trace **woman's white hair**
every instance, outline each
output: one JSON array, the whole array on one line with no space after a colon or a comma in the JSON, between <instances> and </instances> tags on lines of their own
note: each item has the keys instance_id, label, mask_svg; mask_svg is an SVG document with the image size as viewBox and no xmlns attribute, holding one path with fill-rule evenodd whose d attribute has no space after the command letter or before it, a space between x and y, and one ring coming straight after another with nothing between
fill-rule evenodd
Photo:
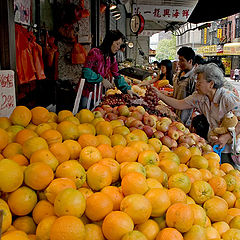
<instances>
[{"instance_id":1,"label":"woman's white hair","mask_svg":"<svg viewBox=\"0 0 240 240\"><path fill-rule=\"evenodd\" d=\"M224 84L226 80L225 79L222 70L214 63L207 63L209 64L199 65L195 70L195 74L203 73L203 75L207 82L209 82L213 81L214 83L214 88L217 89L223 87Z\"/></svg>"}]
</instances>

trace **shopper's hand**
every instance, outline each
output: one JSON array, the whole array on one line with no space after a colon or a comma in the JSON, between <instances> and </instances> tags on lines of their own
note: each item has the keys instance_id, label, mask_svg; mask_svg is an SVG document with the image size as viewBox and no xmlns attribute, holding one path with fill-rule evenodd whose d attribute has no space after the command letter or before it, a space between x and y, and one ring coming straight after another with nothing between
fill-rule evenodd
<instances>
[{"instance_id":1,"label":"shopper's hand","mask_svg":"<svg viewBox=\"0 0 240 240\"><path fill-rule=\"evenodd\" d=\"M230 133L228 133L220 135L216 141L215 140L214 144L218 144L219 145L219 149L224 147L227 143L232 137Z\"/></svg>"},{"instance_id":2,"label":"shopper's hand","mask_svg":"<svg viewBox=\"0 0 240 240\"><path fill-rule=\"evenodd\" d=\"M109 80L105 79L103 79L102 84L103 82L103 87L104 85L105 89L109 89L114 88L114 86Z\"/></svg>"},{"instance_id":3,"label":"shopper's hand","mask_svg":"<svg viewBox=\"0 0 240 240\"><path fill-rule=\"evenodd\" d=\"M131 97L136 96L139 98L139 95L131 90L127 90L127 92Z\"/></svg>"}]
</instances>

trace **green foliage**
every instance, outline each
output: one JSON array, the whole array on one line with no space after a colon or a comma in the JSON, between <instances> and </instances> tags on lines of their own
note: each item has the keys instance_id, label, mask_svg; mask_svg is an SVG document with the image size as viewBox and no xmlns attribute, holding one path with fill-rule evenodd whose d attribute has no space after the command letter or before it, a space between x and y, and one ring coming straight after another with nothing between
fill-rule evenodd
<instances>
[{"instance_id":1,"label":"green foliage","mask_svg":"<svg viewBox=\"0 0 240 240\"><path fill-rule=\"evenodd\" d=\"M160 61L164 59L174 60L176 56L176 38L173 34L171 39L162 39L162 40L158 42L158 45L156 51L156 58L159 62Z\"/></svg>"}]
</instances>

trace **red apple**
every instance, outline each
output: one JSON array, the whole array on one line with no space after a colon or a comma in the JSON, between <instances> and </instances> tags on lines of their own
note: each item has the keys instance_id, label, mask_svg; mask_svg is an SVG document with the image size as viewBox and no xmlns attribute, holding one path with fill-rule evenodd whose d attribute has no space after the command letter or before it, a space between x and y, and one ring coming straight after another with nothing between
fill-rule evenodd
<instances>
[{"instance_id":1,"label":"red apple","mask_svg":"<svg viewBox=\"0 0 240 240\"><path fill-rule=\"evenodd\" d=\"M175 121L176 122L174 122L170 125L173 125L177 127L180 131L184 132L186 128L183 123Z\"/></svg>"},{"instance_id":2,"label":"red apple","mask_svg":"<svg viewBox=\"0 0 240 240\"><path fill-rule=\"evenodd\" d=\"M136 107L134 106L130 106L129 109L130 112L132 112L136 110Z\"/></svg>"},{"instance_id":3,"label":"red apple","mask_svg":"<svg viewBox=\"0 0 240 240\"><path fill-rule=\"evenodd\" d=\"M130 112L128 107L125 105L121 105L117 107L119 114L119 115L123 116L127 116L125 117L129 116Z\"/></svg>"},{"instance_id":4,"label":"red apple","mask_svg":"<svg viewBox=\"0 0 240 240\"><path fill-rule=\"evenodd\" d=\"M135 127L130 127L129 129L131 133L132 131L138 129Z\"/></svg>"},{"instance_id":5,"label":"red apple","mask_svg":"<svg viewBox=\"0 0 240 240\"><path fill-rule=\"evenodd\" d=\"M136 119L130 123L130 127L134 127L138 129L142 129L144 125L140 120L136 120Z\"/></svg>"},{"instance_id":6,"label":"red apple","mask_svg":"<svg viewBox=\"0 0 240 240\"><path fill-rule=\"evenodd\" d=\"M114 107L112 112L117 115L118 115L118 106L116 106Z\"/></svg>"},{"instance_id":7,"label":"red apple","mask_svg":"<svg viewBox=\"0 0 240 240\"><path fill-rule=\"evenodd\" d=\"M104 108L98 107L94 109L94 111L98 111L102 113L103 117L106 112L104 109L102 109Z\"/></svg>"},{"instance_id":8,"label":"red apple","mask_svg":"<svg viewBox=\"0 0 240 240\"><path fill-rule=\"evenodd\" d=\"M166 135L167 136L164 136L160 139L162 143L168 147L168 148L177 147L177 142L173 139Z\"/></svg>"},{"instance_id":9,"label":"red apple","mask_svg":"<svg viewBox=\"0 0 240 240\"><path fill-rule=\"evenodd\" d=\"M136 119L132 117L128 117L125 122L125 125L128 127L130 127L131 122L135 120L136 120Z\"/></svg>"},{"instance_id":10,"label":"red apple","mask_svg":"<svg viewBox=\"0 0 240 240\"><path fill-rule=\"evenodd\" d=\"M181 143L177 146L185 146L187 148L191 147L186 143Z\"/></svg>"},{"instance_id":11,"label":"red apple","mask_svg":"<svg viewBox=\"0 0 240 240\"><path fill-rule=\"evenodd\" d=\"M172 120L170 118L166 117L162 117L158 120L161 121L165 121L169 123L170 125L172 122Z\"/></svg>"},{"instance_id":12,"label":"red apple","mask_svg":"<svg viewBox=\"0 0 240 240\"><path fill-rule=\"evenodd\" d=\"M213 149L211 145L207 144L203 146L202 145L202 150L204 154L209 152L213 152Z\"/></svg>"},{"instance_id":13,"label":"red apple","mask_svg":"<svg viewBox=\"0 0 240 240\"><path fill-rule=\"evenodd\" d=\"M138 106L137 105L136 110L139 111L142 115L146 112L143 106Z\"/></svg>"},{"instance_id":14,"label":"red apple","mask_svg":"<svg viewBox=\"0 0 240 240\"><path fill-rule=\"evenodd\" d=\"M136 111L134 111L129 115L132 117L133 117L138 120L142 121L143 117L143 113L142 115L139 111L134 110Z\"/></svg>"},{"instance_id":15,"label":"red apple","mask_svg":"<svg viewBox=\"0 0 240 240\"><path fill-rule=\"evenodd\" d=\"M107 113L109 113L113 111L113 108L112 107L108 107L104 109L106 112Z\"/></svg>"},{"instance_id":16,"label":"red apple","mask_svg":"<svg viewBox=\"0 0 240 240\"><path fill-rule=\"evenodd\" d=\"M169 128L170 123L166 121L157 121L156 126L156 128L158 131L167 132Z\"/></svg>"},{"instance_id":17,"label":"red apple","mask_svg":"<svg viewBox=\"0 0 240 240\"><path fill-rule=\"evenodd\" d=\"M178 142L181 143L186 143L190 146L197 144L196 143L192 138L186 135L182 135L181 138L180 136Z\"/></svg>"},{"instance_id":18,"label":"red apple","mask_svg":"<svg viewBox=\"0 0 240 240\"><path fill-rule=\"evenodd\" d=\"M144 133L145 132L149 139L150 138L153 136L153 129L148 125L144 125L143 128Z\"/></svg>"},{"instance_id":19,"label":"red apple","mask_svg":"<svg viewBox=\"0 0 240 240\"><path fill-rule=\"evenodd\" d=\"M104 117L109 119L110 121L115 120L119 117L115 114L110 112L111 113L107 113Z\"/></svg>"},{"instance_id":20,"label":"red apple","mask_svg":"<svg viewBox=\"0 0 240 240\"><path fill-rule=\"evenodd\" d=\"M152 127L154 126L154 119L150 116L144 116L143 118L143 122L144 124L149 126Z\"/></svg>"},{"instance_id":21,"label":"red apple","mask_svg":"<svg viewBox=\"0 0 240 240\"><path fill-rule=\"evenodd\" d=\"M168 132L168 136L175 140L178 140L179 136L179 134L176 127L174 126L170 126Z\"/></svg>"},{"instance_id":22,"label":"red apple","mask_svg":"<svg viewBox=\"0 0 240 240\"><path fill-rule=\"evenodd\" d=\"M153 132L155 133L153 134L155 138L160 139L164 136L164 133L160 131L156 130L158 131Z\"/></svg>"},{"instance_id":23,"label":"red apple","mask_svg":"<svg viewBox=\"0 0 240 240\"><path fill-rule=\"evenodd\" d=\"M101 107L105 110L107 108L112 107L109 105L102 105Z\"/></svg>"},{"instance_id":24,"label":"red apple","mask_svg":"<svg viewBox=\"0 0 240 240\"><path fill-rule=\"evenodd\" d=\"M125 122L127 118L128 117L123 116L119 116L118 119L120 119L124 121Z\"/></svg>"}]
</instances>

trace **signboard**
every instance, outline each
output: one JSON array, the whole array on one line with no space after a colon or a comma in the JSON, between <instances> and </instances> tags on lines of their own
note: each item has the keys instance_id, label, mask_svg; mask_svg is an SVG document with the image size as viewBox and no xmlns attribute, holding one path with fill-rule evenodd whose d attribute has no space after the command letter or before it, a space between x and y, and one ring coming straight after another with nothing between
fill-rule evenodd
<instances>
[{"instance_id":1,"label":"signboard","mask_svg":"<svg viewBox=\"0 0 240 240\"><path fill-rule=\"evenodd\" d=\"M137 14L139 13L143 16L145 20L156 20L154 21L162 20L169 21L186 22L190 15L191 15L193 8L176 6L166 6L146 5L139 5L133 4L133 14Z\"/></svg>"},{"instance_id":2,"label":"signboard","mask_svg":"<svg viewBox=\"0 0 240 240\"><path fill-rule=\"evenodd\" d=\"M15 86L14 81L14 72L11 70L3 70L5 71L0 71L0 117L9 117L16 106Z\"/></svg>"},{"instance_id":3,"label":"signboard","mask_svg":"<svg viewBox=\"0 0 240 240\"><path fill-rule=\"evenodd\" d=\"M231 58L223 58L221 59L223 64L224 64L225 69L225 73L226 75L230 75L231 71Z\"/></svg>"},{"instance_id":4,"label":"signboard","mask_svg":"<svg viewBox=\"0 0 240 240\"><path fill-rule=\"evenodd\" d=\"M31 19L31 0L14 0L14 6L15 22L20 23L27 25L30 25Z\"/></svg>"}]
</instances>

